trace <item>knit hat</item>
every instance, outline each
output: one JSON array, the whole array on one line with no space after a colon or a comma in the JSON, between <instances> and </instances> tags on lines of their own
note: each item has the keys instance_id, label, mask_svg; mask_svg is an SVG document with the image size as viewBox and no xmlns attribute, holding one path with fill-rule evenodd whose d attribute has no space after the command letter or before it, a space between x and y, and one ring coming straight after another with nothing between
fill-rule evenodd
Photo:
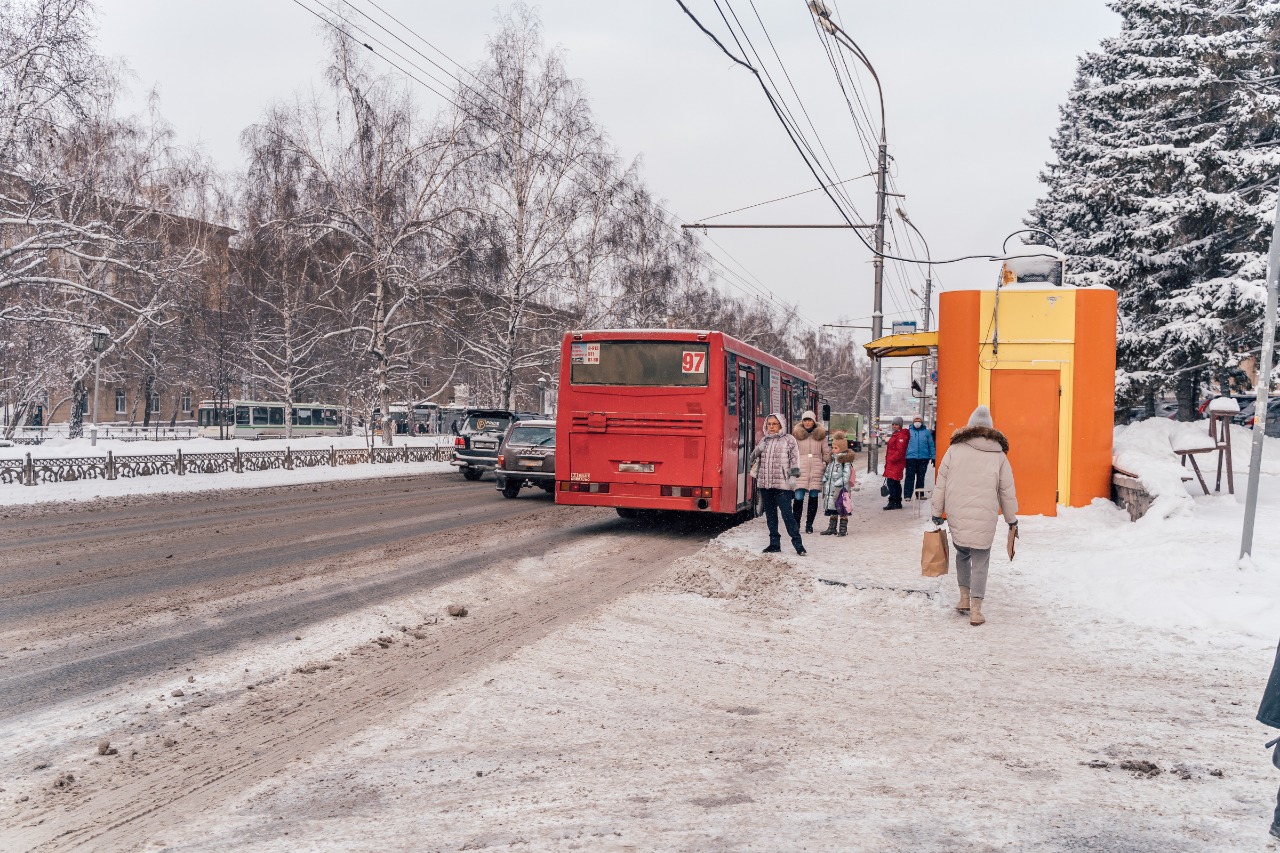
<instances>
[{"instance_id":1,"label":"knit hat","mask_svg":"<svg viewBox=\"0 0 1280 853\"><path fill-rule=\"evenodd\" d=\"M801 420L808 419L816 421L816 417L815 413L811 410L807 410L802 413Z\"/></svg>"},{"instance_id":2,"label":"knit hat","mask_svg":"<svg viewBox=\"0 0 1280 853\"><path fill-rule=\"evenodd\" d=\"M902 427L904 424L903 418L899 416L894 418L891 425L898 427Z\"/></svg>"},{"instance_id":3,"label":"knit hat","mask_svg":"<svg viewBox=\"0 0 1280 853\"><path fill-rule=\"evenodd\" d=\"M991 413L988 407L984 405L978 405L971 415L967 425L970 427L979 427L994 428L994 424L992 418Z\"/></svg>"}]
</instances>

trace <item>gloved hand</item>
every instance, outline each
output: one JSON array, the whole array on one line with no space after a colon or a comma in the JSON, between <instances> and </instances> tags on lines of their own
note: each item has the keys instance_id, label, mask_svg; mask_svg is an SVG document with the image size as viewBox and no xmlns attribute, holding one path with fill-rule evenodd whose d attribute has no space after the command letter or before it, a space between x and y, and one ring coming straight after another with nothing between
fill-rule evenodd
<instances>
[{"instance_id":1,"label":"gloved hand","mask_svg":"<svg viewBox=\"0 0 1280 853\"><path fill-rule=\"evenodd\" d=\"M930 519L935 526L941 526L945 520L942 517L934 516Z\"/></svg>"}]
</instances>

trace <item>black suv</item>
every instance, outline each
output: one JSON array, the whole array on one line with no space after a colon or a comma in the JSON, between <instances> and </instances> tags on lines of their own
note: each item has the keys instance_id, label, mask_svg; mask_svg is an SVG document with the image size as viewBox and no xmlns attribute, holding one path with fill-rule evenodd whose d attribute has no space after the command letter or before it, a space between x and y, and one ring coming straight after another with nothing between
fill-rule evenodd
<instances>
[{"instance_id":1,"label":"black suv","mask_svg":"<svg viewBox=\"0 0 1280 853\"><path fill-rule=\"evenodd\" d=\"M452 426L455 436L454 458L449 463L459 468L466 480L479 480L485 471L494 469L499 447L508 428L513 422L535 419L540 417L533 413L493 409L467 409L462 418Z\"/></svg>"},{"instance_id":2,"label":"black suv","mask_svg":"<svg viewBox=\"0 0 1280 853\"><path fill-rule=\"evenodd\" d=\"M512 424L499 451L495 473L497 488L506 498L516 498L525 484L541 488L548 493L553 493L555 485L555 458L556 424L554 420L524 420Z\"/></svg>"}]
</instances>

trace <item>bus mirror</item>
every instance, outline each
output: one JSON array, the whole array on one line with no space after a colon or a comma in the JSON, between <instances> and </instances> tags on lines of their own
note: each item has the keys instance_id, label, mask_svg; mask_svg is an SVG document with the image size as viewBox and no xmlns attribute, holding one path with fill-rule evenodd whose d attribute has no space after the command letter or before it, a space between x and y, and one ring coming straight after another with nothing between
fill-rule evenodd
<instances>
[{"instance_id":1,"label":"bus mirror","mask_svg":"<svg viewBox=\"0 0 1280 853\"><path fill-rule=\"evenodd\" d=\"M829 422L831 417L831 407L829 403L824 403L822 407L822 420L825 422Z\"/></svg>"}]
</instances>

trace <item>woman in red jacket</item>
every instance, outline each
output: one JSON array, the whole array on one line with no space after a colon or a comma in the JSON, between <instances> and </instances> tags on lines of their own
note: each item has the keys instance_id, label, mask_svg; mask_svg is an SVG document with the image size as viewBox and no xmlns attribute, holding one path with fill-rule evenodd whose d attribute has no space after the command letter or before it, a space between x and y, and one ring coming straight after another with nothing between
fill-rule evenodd
<instances>
[{"instance_id":1,"label":"woman in red jacket","mask_svg":"<svg viewBox=\"0 0 1280 853\"><path fill-rule=\"evenodd\" d=\"M902 480L905 471L906 457L910 436L903 428L904 423L902 417L895 417L892 422L893 431L885 446L884 476L889 490L888 501L884 510L902 509Z\"/></svg>"}]
</instances>

